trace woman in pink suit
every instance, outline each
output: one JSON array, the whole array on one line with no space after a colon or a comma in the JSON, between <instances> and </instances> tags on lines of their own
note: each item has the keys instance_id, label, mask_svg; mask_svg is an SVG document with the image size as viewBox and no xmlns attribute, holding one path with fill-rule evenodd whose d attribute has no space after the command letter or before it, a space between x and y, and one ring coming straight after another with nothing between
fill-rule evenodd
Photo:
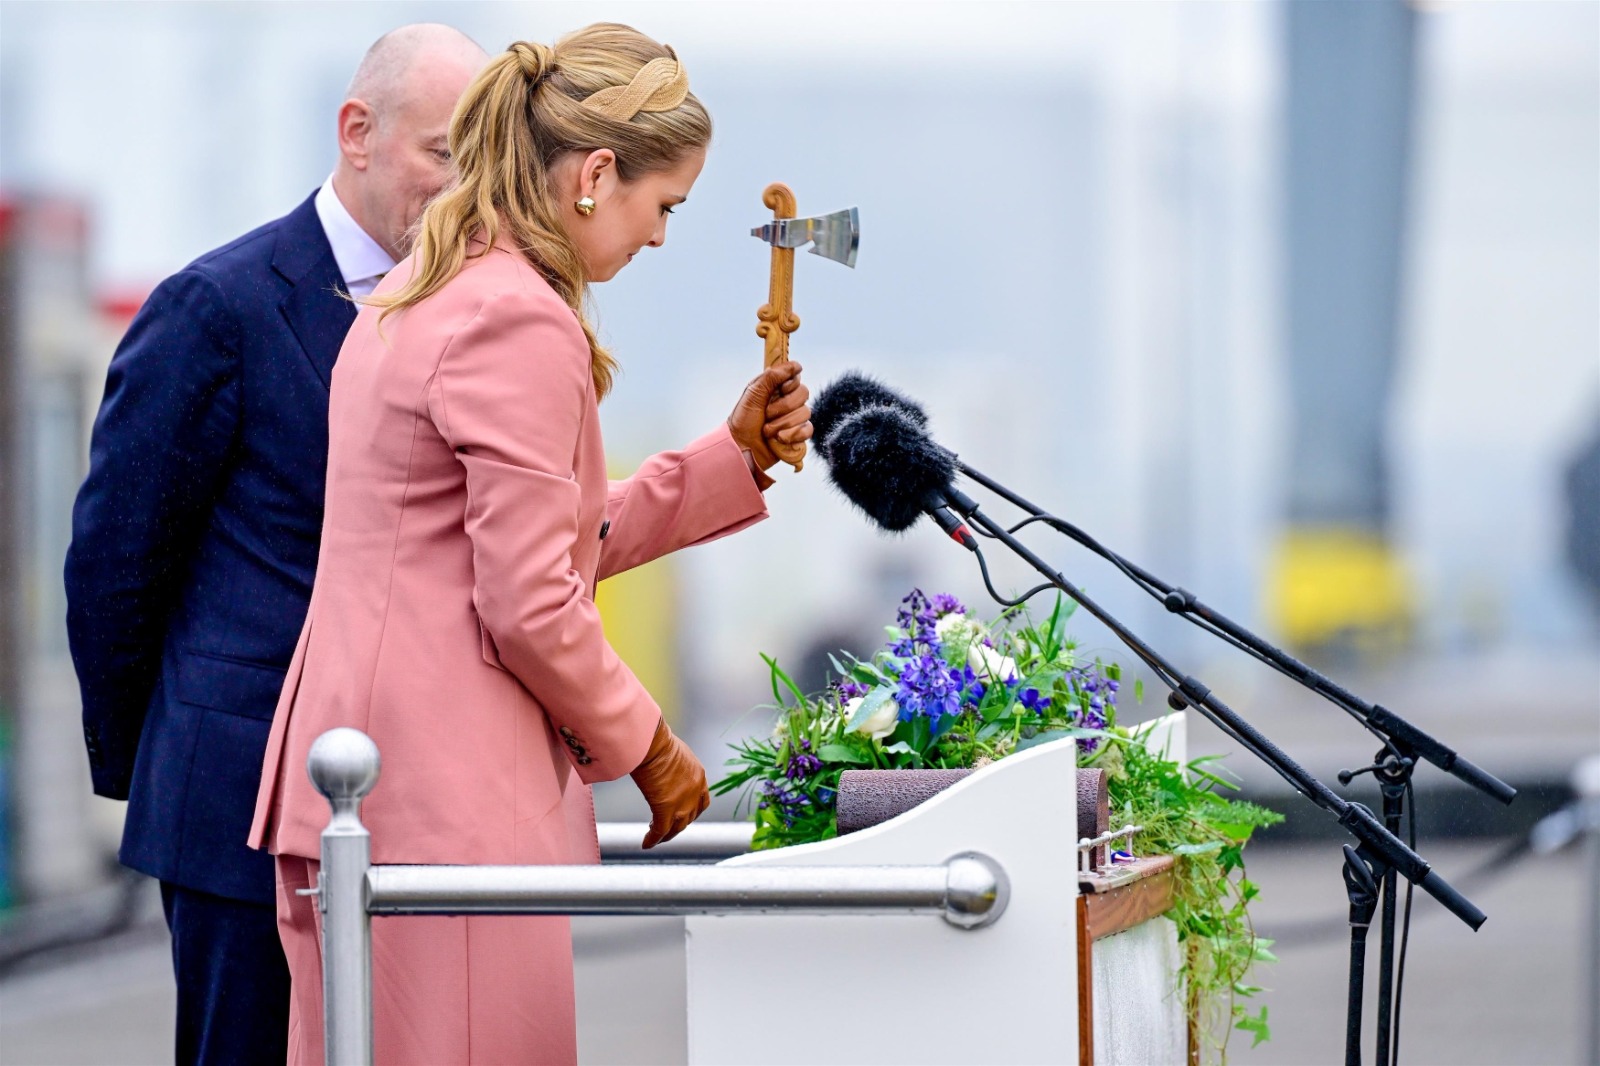
<instances>
[{"instance_id":1,"label":"woman in pink suit","mask_svg":"<svg viewBox=\"0 0 1600 1066\"><path fill-rule=\"evenodd\" d=\"M383 779L363 807L376 863L485 864L579 863L599 860L589 784L631 773L653 810L647 846L681 831L707 804L703 767L665 725L656 702L607 644L593 600L595 582L670 552L732 533L764 517L765 469L810 437L808 395L793 364L776 366L750 384L729 420L679 451L655 455L630 480L607 483L597 408L616 367L583 318L586 284L611 278L643 247L663 244L667 214L685 199L702 166L712 127L673 52L627 27L597 24L549 46L519 42L490 63L459 103L448 137L460 180L424 212L414 253L384 280L346 338L333 375L326 516L312 603L273 723L250 843L277 855L280 929L293 980L290 1062L322 1062L321 962L314 901L296 892L316 884L319 835L329 810L304 773L311 741L336 725L369 733L383 754ZM375 1055L382 1063L572 1063L576 1057L570 933L564 917L473 917L374 922Z\"/></svg>"}]
</instances>

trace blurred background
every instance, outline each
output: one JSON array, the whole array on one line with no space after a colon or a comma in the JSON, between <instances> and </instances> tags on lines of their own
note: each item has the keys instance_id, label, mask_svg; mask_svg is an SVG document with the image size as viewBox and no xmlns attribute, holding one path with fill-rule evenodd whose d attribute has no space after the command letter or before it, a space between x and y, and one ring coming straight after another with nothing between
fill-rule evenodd
<instances>
[{"instance_id":1,"label":"blurred background","mask_svg":"<svg viewBox=\"0 0 1600 1066\"><path fill-rule=\"evenodd\" d=\"M1579 985L1582 878L1571 849L1524 860L1494 860L1569 798L1573 764L1600 748L1600 4L1307 2L1114 4L383 3L69 4L0 4L0 913L0 1056L7 1061L144 1062L170 1057L170 973L154 894L115 865L122 805L91 796L65 635L61 567L107 361L145 293L197 255L291 209L332 171L334 115L354 66L376 36L407 21L449 21L494 52L515 38L551 39L594 20L626 21L677 47L718 127L707 169L660 249L594 293L601 327L625 371L601 415L618 471L721 420L761 361L754 311L766 299L768 254L747 232L768 217L759 193L773 179L793 186L803 215L859 206L863 233L857 270L799 256L793 350L815 390L846 369L865 369L923 401L941 439L969 461L1419 725L1524 791L1505 809L1426 767L1417 776L1420 849L1448 876L1471 874L1492 922L1475 935L1422 903L1406 1005L1408 1059L1444 1062L1576 1062L1586 1011ZM971 560L928 527L885 538L830 491L818 461L769 492L770 522L617 580L600 589L610 634L714 772L727 742L768 727L766 652L820 688L830 648L869 652L911 586L987 601ZM1228 760L1248 793L1289 815L1253 847L1266 936L1284 926L1283 962L1261 975L1278 1038L1245 1061L1331 1061L1342 1037L1342 894L1332 822L1239 752ZM1031 544L1323 778L1371 761L1370 739L1343 716L1173 618L1087 554L1037 534ZM625 981L618 944L667 943L673 931L577 925L587 1061L680 1061L682 1021L670 1008L628 1040L600 1022ZM601 817L635 818L643 808L626 785L601 790ZM1089 650L1126 661L1107 632L1081 617L1075 631ZM1229 751L1227 739L1195 722L1191 751ZM1030 575L1001 562L999 584L1019 591ZM1346 793L1376 805L1370 783Z\"/></svg>"}]
</instances>

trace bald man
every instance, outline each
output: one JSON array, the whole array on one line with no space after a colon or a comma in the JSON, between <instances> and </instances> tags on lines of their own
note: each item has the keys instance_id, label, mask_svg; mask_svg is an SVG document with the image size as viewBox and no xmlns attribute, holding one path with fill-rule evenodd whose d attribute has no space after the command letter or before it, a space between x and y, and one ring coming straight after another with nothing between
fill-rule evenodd
<instances>
[{"instance_id":1,"label":"bald man","mask_svg":"<svg viewBox=\"0 0 1600 1066\"><path fill-rule=\"evenodd\" d=\"M177 1063L283 1063L286 1055L289 980L275 924L273 858L245 846L272 713L309 602L323 513L330 372L355 310L346 295L365 296L407 250L407 231L450 174L446 129L457 99L486 59L483 49L453 28L431 24L402 27L377 41L363 59L337 116L338 161L331 177L293 211L194 261L155 289L115 352L93 433L90 470L77 498L66 574L69 638L82 693L84 730L95 792L129 802L120 860L160 880L178 987Z\"/></svg>"}]
</instances>

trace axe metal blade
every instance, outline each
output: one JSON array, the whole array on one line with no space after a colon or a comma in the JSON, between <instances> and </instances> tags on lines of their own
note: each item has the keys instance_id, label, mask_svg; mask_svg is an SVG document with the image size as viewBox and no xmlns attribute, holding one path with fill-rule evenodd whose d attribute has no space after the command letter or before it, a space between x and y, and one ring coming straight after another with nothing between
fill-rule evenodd
<instances>
[{"instance_id":1,"label":"axe metal blade","mask_svg":"<svg viewBox=\"0 0 1600 1066\"><path fill-rule=\"evenodd\" d=\"M813 244L809 252L841 263L851 268L855 266L859 242L859 217L857 208L853 207L826 215L803 218L777 219L751 230L752 235L775 247L784 248L798 248L808 243Z\"/></svg>"}]
</instances>

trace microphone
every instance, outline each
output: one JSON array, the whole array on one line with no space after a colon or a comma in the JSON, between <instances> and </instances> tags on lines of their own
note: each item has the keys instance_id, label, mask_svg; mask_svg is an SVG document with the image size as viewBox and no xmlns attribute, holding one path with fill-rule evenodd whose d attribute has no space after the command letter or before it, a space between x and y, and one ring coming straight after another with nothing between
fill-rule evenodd
<instances>
[{"instance_id":1,"label":"microphone","mask_svg":"<svg viewBox=\"0 0 1600 1066\"><path fill-rule=\"evenodd\" d=\"M976 550L976 540L962 521L950 512L956 468L956 455L936 444L925 431L926 415L918 408L877 402L895 393L861 375L850 375L823 390L812 410L815 430L820 407L825 429L814 437L817 452L828 466L830 482L877 525L893 534L906 531L925 513L949 536L970 550Z\"/></svg>"},{"instance_id":2,"label":"microphone","mask_svg":"<svg viewBox=\"0 0 1600 1066\"><path fill-rule=\"evenodd\" d=\"M850 371L823 388L813 401L811 420L814 432L812 443L815 450L826 459L831 433L845 418L868 406L897 408L920 428L926 429L929 417L920 405L873 378L856 371Z\"/></svg>"}]
</instances>

